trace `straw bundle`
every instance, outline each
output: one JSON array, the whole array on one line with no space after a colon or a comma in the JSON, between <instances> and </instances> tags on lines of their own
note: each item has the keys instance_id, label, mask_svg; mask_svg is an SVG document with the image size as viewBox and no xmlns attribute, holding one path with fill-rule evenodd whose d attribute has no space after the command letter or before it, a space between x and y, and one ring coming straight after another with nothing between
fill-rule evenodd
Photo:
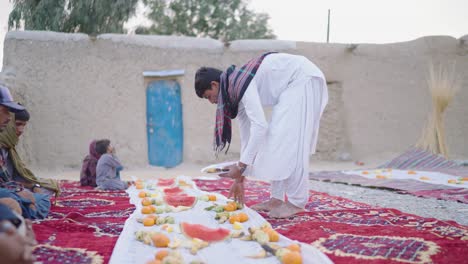
<instances>
[{"instance_id":1,"label":"straw bundle","mask_svg":"<svg viewBox=\"0 0 468 264\"><path fill-rule=\"evenodd\" d=\"M428 85L432 99L432 111L429 116L427 123L423 131L422 136L416 146L429 151L435 154L441 154L447 158L448 158L448 151L445 139L444 116L444 112L452 100L459 87L460 83L456 77L455 72L455 67L450 68L438 66L437 70L434 64L430 64L429 71Z\"/></svg>"}]
</instances>

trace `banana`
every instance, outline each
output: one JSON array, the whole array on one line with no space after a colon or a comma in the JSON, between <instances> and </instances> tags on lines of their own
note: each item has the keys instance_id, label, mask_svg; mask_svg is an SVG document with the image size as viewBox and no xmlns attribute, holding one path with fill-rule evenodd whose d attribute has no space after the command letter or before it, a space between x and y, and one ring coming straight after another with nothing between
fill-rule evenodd
<instances>
[{"instance_id":1,"label":"banana","mask_svg":"<svg viewBox=\"0 0 468 264\"><path fill-rule=\"evenodd\" d=\"M250 256L246 256L249 258L258 259L262 258L266 258L267 256L267 252L265 250L261 250L258 254Z\"/></svg>"}]
</instances>

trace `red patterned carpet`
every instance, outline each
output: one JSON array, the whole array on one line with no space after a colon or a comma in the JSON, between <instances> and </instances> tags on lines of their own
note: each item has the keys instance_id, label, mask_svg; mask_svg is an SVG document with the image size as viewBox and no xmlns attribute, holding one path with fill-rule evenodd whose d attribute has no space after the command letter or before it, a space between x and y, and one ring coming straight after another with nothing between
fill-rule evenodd
<instances>
[{"instance_id":1,"label":"red patterned carpet","mask_svg":"<svg viewBox=\"0 0 468 264\"><path fill-rule=\"evenodd\" d=\"M311 191L310 202L306 205L309 211L289 219L270 219L266 214L262 214L279 232L288 237L302 242L311 243L327 254L336 263L468 263L468 228L451 221L443 221L406 214L394 209L373 207L369 205L330 195ZM247 181L246 186L247 206L269 199L269 185L261 182ZM196 180L197 184L202 190L221 193L227 196L230 185L229 180L215 181L204 181Z\"/></svg>"},{"instance_id":2,"label":"red patterned carpet","mask_svg":"<svg viewBox=\"0 0 468 264\"><path fill-rule=\"evenodd\" d=\"M336 263L468 263L468 228L451 221L442 221L405 214L396 210L385 208L378 208L346 199L312 191L310 201L307 206L308 212L289 219L269 219L267 215L263 215L279 232L293 239L313 244L322 250ZM126 219L134 210L125 192L97 191L91 188L80 188L78 182L66 182L62 184L64 192L52 209L49 219L35 222L33 226L40 244L35 251L38 261L45 263L107 263ZM259 182L246 181L248 205L269 199L268 184ZM197 181L198 186L203 190L217 192L227 195L230 184L229 180L215 181Z\"/></svg>"},{"instance_id":3,"label":"red patterned carpet","mask_svg":"<svg viewBox=\"0 0 468 264\"><path fill-rule=\"evenodd\" d=\"M61 264L68 263L88 263L92 264L107 263L112 253L115 244L126 220L134 210L134 206L129 203L128 195L122 191L99 191L89 187L80 187L78 182L62 182L62 188L63 192L52 209L48 219L35 222L33 226L39 244L34 251L38 261L45 263Z\"/></svg>"}]
</instances>

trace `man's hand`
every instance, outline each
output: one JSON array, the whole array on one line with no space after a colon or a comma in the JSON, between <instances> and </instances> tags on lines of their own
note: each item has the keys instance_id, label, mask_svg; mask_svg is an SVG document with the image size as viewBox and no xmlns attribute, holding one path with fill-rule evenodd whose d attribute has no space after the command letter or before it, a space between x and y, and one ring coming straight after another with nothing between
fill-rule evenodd
<instances>
[{"instance_id":1,"label":"man's hand","mask_svg":"<svg viewBox=\"0 0 468 264\"><path fill-rule=\"evenodd\" d=\"M224 168L222 169L228 169L228 172L219 174L220 177L225 178L229 178L234 180L234 182L230 189L229 198L233 197L233 199L237 202L241 203L243 206L244 202L244 197L245 193L244 186L243 182L245 177L243 175L242 177L242 172L239 167L235 164Z\"/></svg>"},{"instance_id":2,"label":"man's hand","mask_svg":"<svg viewBox=\"0 0 468 264\"><path fill-rule=\"evenodd\" d=\"M244 205L245 195L244 185L243 181L235 181L231 187L230 190L229 197L227 198L231 198L231 197L237 202L243 205Z\"/></svg>"},{"instance_id":3,"label":"man's hand","mask_svg":"<svg viewBox=\"0 0 468 264\"><path fill-rule=\"evenodd\" d=\"M223 172L225 170L229 170L225 173L223 173L219 174L220 177L225 178L229 178L235 180L239 180L243 178L242 173L240 169L237 165L234 164L223 168Z\"/></svg>"}]
</instances>

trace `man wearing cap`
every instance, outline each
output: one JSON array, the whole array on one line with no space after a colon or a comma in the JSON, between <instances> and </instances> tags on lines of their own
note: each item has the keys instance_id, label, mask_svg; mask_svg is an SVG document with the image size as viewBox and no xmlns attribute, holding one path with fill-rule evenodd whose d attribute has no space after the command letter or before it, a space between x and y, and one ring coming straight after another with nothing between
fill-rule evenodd
<instances>
[{"instance_id":1,"label":"man wearing cap","mask_svg":"<svg viewBox=\"0 0 468 264\"><path fill-rule=\"evenodd\" d=\"M10 92L8 88L2 85L0 85L0 131L1 131L6 128L11 119L10 116L10 112L14 112L13 113L21 111L25 109L24 107L13 101L13 99Z\"/></svg>"},{"instance_id":2,"label":"man wearing cap","mask_svg":"<svg viewBox=\"0 0 468 264\"><path fill-rule=\"evenodd\" d=\"M26 111L24 107L13 101L13 99L8 88L4 86L0 85L0 196L3 198L11 198L17 201L22 210L22 215L26 218L36 219L37 218L45 218L48 214L50 207L50 198L45 194L36 194L25 188L21 182L28 184L38 184L37 179L33 176L36 182L28 181L29 177L17 177L24 175L18 172L28 171L24 166L15 149L18 139L14 120L11 121L10 112L24 116Z\"/></svg>"}]
</instances>

